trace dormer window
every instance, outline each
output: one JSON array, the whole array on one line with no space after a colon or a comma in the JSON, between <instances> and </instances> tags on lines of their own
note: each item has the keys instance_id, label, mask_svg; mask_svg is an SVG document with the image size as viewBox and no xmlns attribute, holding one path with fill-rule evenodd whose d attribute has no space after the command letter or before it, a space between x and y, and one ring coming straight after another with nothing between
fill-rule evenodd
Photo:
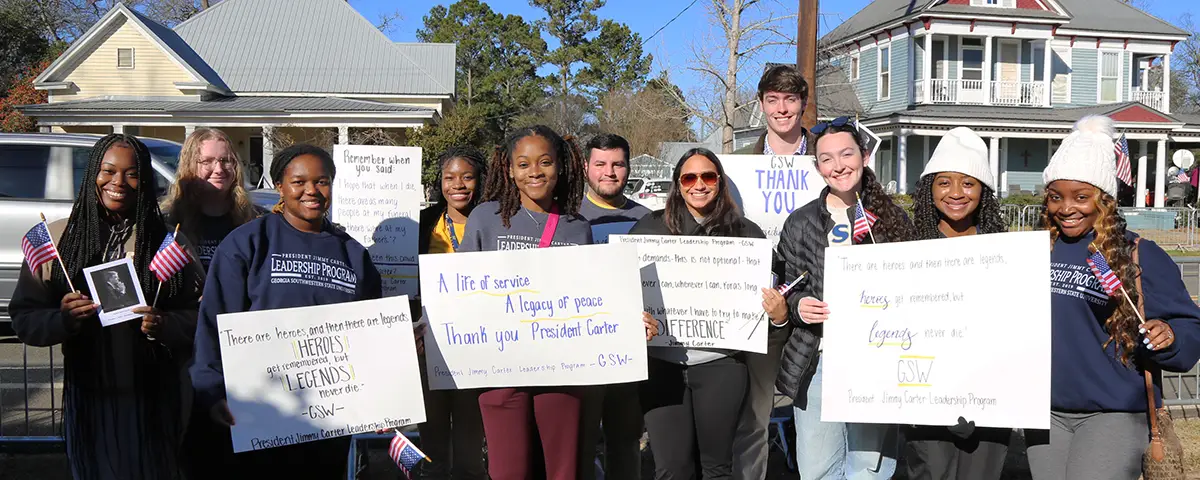
<instances>
[{"instance_id":1,"label":"dormer window","mask_svg":"<svg viewBox=\"0 0 1200 480\"><path fill-rule=\"evenodd\" d=\"M134 48L117 48L117 69L134 69Z\"/></svg>"},{"instance_id":2,"label":"dormer window","mask_svg":"<svg viewBox=\"0 0 1200 480\"><path fill-rule=\"evenodd\" d=\"M970 3L973 6L980 6L1002 8L1016 8L1016 0L971 0Z\"/></svg>"}]
</instances>

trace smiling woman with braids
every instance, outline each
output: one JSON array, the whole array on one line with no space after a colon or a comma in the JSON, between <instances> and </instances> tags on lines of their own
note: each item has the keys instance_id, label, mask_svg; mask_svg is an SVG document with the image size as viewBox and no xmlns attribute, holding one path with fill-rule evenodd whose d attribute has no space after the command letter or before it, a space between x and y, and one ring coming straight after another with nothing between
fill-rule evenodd
<instances>
[{"instance_id":1,"label":"smiling woman with braids","mask_svg":"<svg viewBox=\"0 0 1200 480\"><path fill-rule=\"evenodd\" d=\"M191 354L203 274L194 261L164 284L156 308L144 307L134 311L144 314L141 322L133 321L102 328L96 314L99 307L85 295L71 291L65 273L55 260L33 271L23 266L9 309L17 336L26 344L38 346L62 345L64 360L64 423L68 457L74 478L82 480L103 479L178 479L177 454L183 431L184 403L191 393L185 366ZM150 153L145 145L133 136L114 134L101 138L93 148L69 218L49 225L68 273L75 287L86 285L82 269L131 255L144 292L152 292L160 286L148 266L167 233L156 199Z\"/></svg>"},{"instance_id":2,"label":"smiling woman with braids","mask_svg":"<svg viewBox=\"0 0 1200 480\"><path fill-rule=\"evenodd\" d=\"M1046 186L1044 222L1051 238L1051 430L1026 431L1030 466L1034 480L1132 480L1140 476L1142 455L1148 443L1148 404L1143 371L1153 373L1155 403L1161 399L1161 370L1188 371L1200 358L1200 309L1191 299L1171 258L1156 244L1129 231L1115 201L1117 190L1112 121L1107 117L1091 116L1081 119L1053 157L1043 175ZM1101 253L1124 286L1109 296L1087 263L1095 252ZM1141 325L1135 308L1121 296L1127 295L1133 304L1143 303L1146 323Z\"/></svg>"},{"instance_id":3,"label":"smiling woman with braids","mask_svg":"<svg viewBox=\"0 0 1200 480\"><path fill-rule=\"evenodd\" d=\"M813 127L816 166L827 185L817 199L794 211L784 223L778 248L787 268L782 283L790 283L805 271L809 277L789 293L787 299L790 323L796 325L784 347L782 364L775 385L793 400L798 450L797 459L801 477L807 480L854 478L889 479L896 469L896 427L885 425L821 422L821 349L822 325L831 315L827 304L820 300L824 292L823 264L826 249L865 243L886 243L915 240L916 232L903 210L892 202L869 167L862 136L853 121L843 117L821 123ZM853 229L859 197L865 212L877 217L870 227L870 234Z\"/></svg>"}]
</instances>

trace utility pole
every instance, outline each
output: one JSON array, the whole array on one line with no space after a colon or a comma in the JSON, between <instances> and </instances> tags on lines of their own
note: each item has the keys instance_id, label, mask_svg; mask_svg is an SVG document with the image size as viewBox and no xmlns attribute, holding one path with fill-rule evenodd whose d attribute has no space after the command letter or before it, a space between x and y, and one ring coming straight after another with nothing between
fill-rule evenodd
<instances>
[{"instance_id":1,"label":"utility pole","mask_svg":"<svg viewBox=\"0 0 1200 480\"><path fill-rule=\"evenodd\" d=\"M817 109L818 101L816 77L818 16L818 6L819 0L799 0L797 47L797 67L808 84L809 89L808 100L802 120L803 126L807 129L812 128L817 122Z\"/></svg>"}]
</instances>

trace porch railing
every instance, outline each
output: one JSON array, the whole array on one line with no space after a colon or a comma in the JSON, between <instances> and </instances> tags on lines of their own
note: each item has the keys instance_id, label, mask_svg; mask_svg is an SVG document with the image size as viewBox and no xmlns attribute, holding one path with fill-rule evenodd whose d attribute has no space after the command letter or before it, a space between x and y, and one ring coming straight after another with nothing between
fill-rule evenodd
<instances>
[{"instance_id":1,"label":"porch railing","mask_svg":"<svg viewBox=\"0 0 1200 480\"><path fill-rule=\"evenodd\" d=\"M993 81L991 85L992 94L991 101L993 105L1014 106L1043 106L1045 102L1044 94L1045 90L1044 82L1023 82Z\"/></svg>"},{"instance_id":2,"label":"porch railing","mask_svg":"<svg viewBox=\"0 0 1200 480\"><path fill-rule=\"evenodd\" d=\"M930 103L943 104L973 104L977 105L988 104L1006 106L1045 106L1045 82L1018 82L948 79L932 79L929 83L930 88L929 99ZM924 92L925 84L924 80L917 80L915 90L917 103L923 103L925 98Z\"/></svg>"},{"instance_id":3,"label":"porch railing","mask_svg":"<svg viewBox=\"0 0 1200 480\"><path fill-rule=\"evenodd\" d=\"M1163 101L1164 103L1164 93L1161 91L1147 91L1135 90L1130 93L1132 93L1131 100L1142 104L1160 111L1164 110Z\"/></svg>"}]
</instances>

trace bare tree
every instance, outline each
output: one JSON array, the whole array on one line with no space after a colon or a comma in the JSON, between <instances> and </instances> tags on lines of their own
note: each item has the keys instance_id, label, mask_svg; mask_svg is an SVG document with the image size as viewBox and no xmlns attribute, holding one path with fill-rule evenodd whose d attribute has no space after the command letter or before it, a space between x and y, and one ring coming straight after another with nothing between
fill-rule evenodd
<instances>
[{"instance_id":1,"label":"bare tree","mask_svg":"<svg viewBox=\"0 0 1200 480\"><path fill-rule=\"evenodd\" d=\"M661 142L693 141L694 137L688 124L690 117L688 109L680 102L675 99L678 94L667 91L677 88L667 80L665 75L653 80L647 86L635 91L628 89L614 90L602 96L597 121L600 131L620 134L629 141L632 156L643 154L657 155Z\"/></svg>"},{"instance_id":2,"label":"bare tree","mask_svg":"<svg viewBox=\"0 0 1200 480\"><path fill-rule=\"evenodd\" d=\"M1200 32L1197 28L1190 13L1185 13L1176 25L1190 33L1189 38L1177 45L1172 60L1172 91L1181 91L1180 109L1178 113L1200 111ZM1182 81L1176 83L1177 79Z\"/></svg>"}]
</instances>

